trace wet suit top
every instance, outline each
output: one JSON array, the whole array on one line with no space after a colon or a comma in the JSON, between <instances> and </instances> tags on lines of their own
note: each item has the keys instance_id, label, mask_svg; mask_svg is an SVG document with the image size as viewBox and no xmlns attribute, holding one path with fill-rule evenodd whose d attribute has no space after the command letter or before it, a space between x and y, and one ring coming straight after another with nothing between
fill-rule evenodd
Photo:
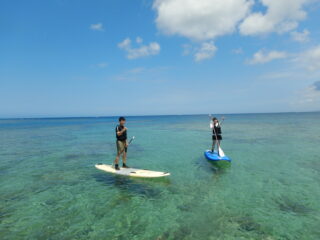
<instances>
[{"instance_id":1,"label":"wet suit top","mask_svg":"<svg viewBox=\"0 0 320 240\"><path fill-rule=\"evenodd\" d=\"M119 137L117 133L117 132L121 131L124 127L125 126L117 125L115 130L116 132L116 137L118 141L126 141L127 139L127 131L124 131Z\"/></svg>"}]
</instances>

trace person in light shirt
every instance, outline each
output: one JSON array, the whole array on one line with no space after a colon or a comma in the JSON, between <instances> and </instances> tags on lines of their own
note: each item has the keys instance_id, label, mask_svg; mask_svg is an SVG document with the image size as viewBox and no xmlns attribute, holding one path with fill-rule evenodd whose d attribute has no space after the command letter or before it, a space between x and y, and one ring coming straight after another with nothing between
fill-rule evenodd
<instances>
[{"instance_id":1,"label":"person in light shirt","mask_svg":"<svg viewBox=\"0 0 320 240\"><path fill-rule=\"evenodd\" d=\"M222 139L222 134L221 125L224 120L224 118L223 116L221 122L215 117L213 117L210 123L210 127L212 130L212 141L213 139L212 148L212 152L214 152L216 146L217 146L217 150L219 150L220 142Z\"/></svg>"}]
</instances>

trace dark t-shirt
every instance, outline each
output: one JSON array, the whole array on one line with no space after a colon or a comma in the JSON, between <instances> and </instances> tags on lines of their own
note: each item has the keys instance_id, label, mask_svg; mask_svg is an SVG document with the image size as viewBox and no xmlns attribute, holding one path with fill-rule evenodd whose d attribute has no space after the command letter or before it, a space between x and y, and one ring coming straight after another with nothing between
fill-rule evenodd
<instances>
[{"instance_id":1,"label":"dark t-shirt","mask_svg":"<svg viewBox=\"0 0 320 240\"><path fill-rule=\"evenodd\" d=\"M117 140L122 141L128 140L127 139L127 131L125 131L121 134L123 135L118 136L117 132L121 131L124 127L120 125L117 125L116 130L115 128L116 134L116 136Z\"/></svg>"}]
</instances>

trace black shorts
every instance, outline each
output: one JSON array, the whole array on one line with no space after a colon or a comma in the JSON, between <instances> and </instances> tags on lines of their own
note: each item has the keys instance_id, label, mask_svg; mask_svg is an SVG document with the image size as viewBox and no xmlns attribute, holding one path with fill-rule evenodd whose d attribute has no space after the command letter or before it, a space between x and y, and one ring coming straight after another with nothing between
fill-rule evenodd
<instances>
[{"instance_id":1,"label":"black shorts","mask_svg":"<svg viewBox=\"0 0 320 240\"><path fill-rule=\"evenodd\" d=\"M222 140L222 136L221 135L217 135L216 137L216 135L212 135L212 140L218 140L216 139L221 140Z\"/></svg>"}]
</instances>

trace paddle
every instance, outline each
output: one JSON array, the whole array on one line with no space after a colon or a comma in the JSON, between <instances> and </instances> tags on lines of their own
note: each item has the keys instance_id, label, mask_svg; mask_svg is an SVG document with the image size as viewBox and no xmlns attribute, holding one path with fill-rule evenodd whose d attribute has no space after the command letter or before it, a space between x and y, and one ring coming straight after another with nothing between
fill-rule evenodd
<instances>
[{"instance_id":1,"label":"paddle","mask_svg":"<svg viewBox=\"0 0 320 240\"><path fill-rule=\"evenodd\" d=\"M218 154L220 157L224 157L225 155L221 147L220 148L220 143L217 137L217 136L214 126L215 128L214 123L212 120L212 117L210 113L209 115L210 119L211 119L210 123L210 127L213 129L217 143L218 147Z\"/></svg>"},{"instance_id":2,"label":"paddle","mask_svg":"<svg viewBox=\"0 0 320 240\"><path fill-rule=\"evenodd\" d=\"M128 145L124 150L120 152L121 155L123 152L124 151L127 152L127 149L128 147L132 142L135 138L135 136L134 136L129 140Z\"/></svg>"},{"instance_id":3,"label":"paddle","mask_svg":"<svg viewBox=\"0 0 320 240\"><path fill-rule=\"evenodd\" d=\"M131 143L135 138L135 136L133 136L130 140L128 144L128 147Z\"/></svg>"},{"instance_id":4,"label":"paddle","mask_svg":"<svg viewBox=\"0 0 320 240\"><path fill-rule=\"evenodd\" d=\"M128 147L132 142L135 138L135 136L134 136L129 140L128 145L125 149L124 151L127 152L127 149ZM121 154L123 151L120 153Z\"/></svg>"}]
</instances>

